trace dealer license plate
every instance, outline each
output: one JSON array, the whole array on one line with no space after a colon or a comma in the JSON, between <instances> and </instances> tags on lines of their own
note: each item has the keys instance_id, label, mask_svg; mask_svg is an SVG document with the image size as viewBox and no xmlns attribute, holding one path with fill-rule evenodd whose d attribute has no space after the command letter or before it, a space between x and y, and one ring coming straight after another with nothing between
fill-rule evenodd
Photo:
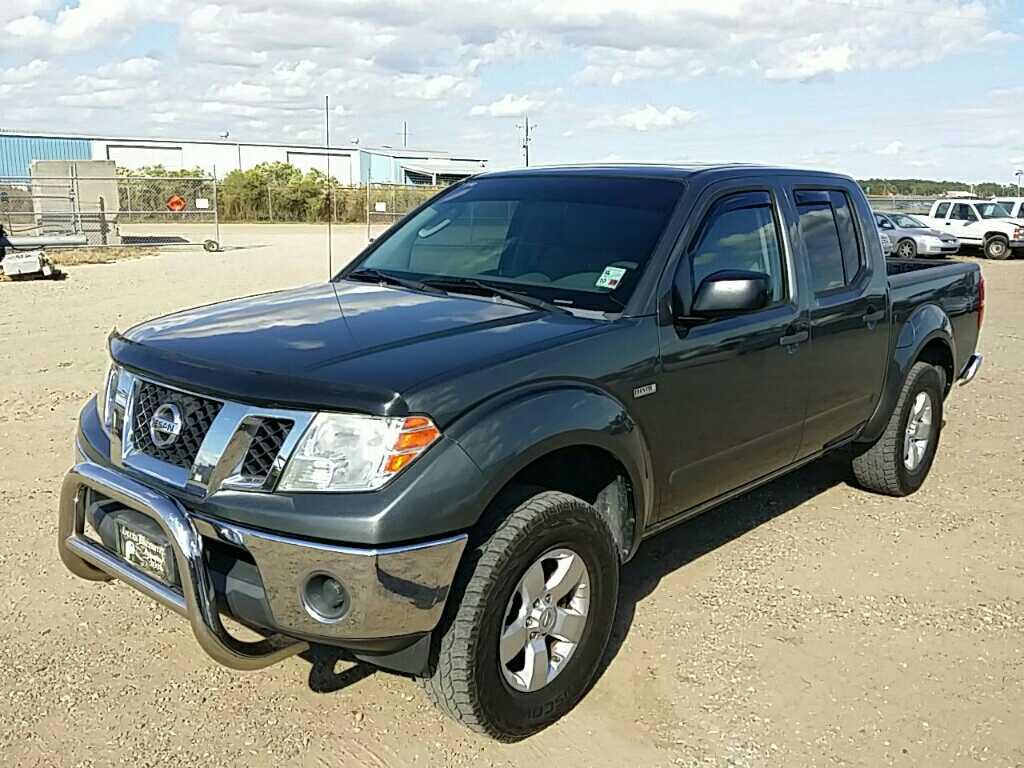
<instances>
[{"instance_id":1,"label":"dealer license plate","mask_svg":"<svg viewBox=\"0 0 1024 768\"><path fill-rule=\"evenodd\" d=\"M149 573L166 582L170 582L169 564L170 552L169 546L146 535L137 530L119 522L118 527L118 537L121 556L129 563Z\"/></svg>"}]
</instances>

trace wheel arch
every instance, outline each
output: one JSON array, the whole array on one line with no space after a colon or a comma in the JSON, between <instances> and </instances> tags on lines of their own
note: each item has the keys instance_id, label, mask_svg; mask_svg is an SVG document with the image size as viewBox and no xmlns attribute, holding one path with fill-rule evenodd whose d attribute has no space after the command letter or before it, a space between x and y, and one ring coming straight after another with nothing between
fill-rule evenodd
<instances>
[{"instance_id":1,"label":"wheel arch","mask_svg":"<svg viewBox=\"0 0 1024 768\"><path fill-rule=\"evenodd\" d=\"M650 454L640 428L621 402L606 392L583 385L574 384L502 397L499 401L483 405L463 417L447 432L479 467L485 479L478 506L482 515L501 494L518 485L563 491L579 497L594 505L610 525L623 562L634 554L643 530L653 511L654 499Z\"/></svg>"},{"instance_id":2,"label":"wheel arch","mask_svg":"<svg viewBox=\"0 0 1024 768\"><path fill-rule=\"evenodd\" d=\"M871 443L878 439L884 430L895 407L902 387L911 368L916 362L923 361L941 367L946 375L945 390L947 394L955 381L956 375L955 366L956 354L952 323L944 311L937 305L929 303L919 306L903 324L893 351L879 401L873 414L864 427L857 441Z\"/></svg>"}]
</instances>

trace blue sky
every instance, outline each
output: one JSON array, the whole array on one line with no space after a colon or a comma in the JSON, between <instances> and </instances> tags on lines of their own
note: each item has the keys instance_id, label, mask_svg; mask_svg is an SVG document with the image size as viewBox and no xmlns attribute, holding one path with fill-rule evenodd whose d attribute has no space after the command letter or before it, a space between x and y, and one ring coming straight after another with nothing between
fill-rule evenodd
<instances>
[{"instance_id":1,"label":"blue sky","mask_svg":"<svg viewBox=\"0 0 1024 768\"><path fill-rule=\"evenodd\" d=\"M860 176L883 175L1009 181L1024 162L1024 1L1012 0L593 0L480 2L459 0L246 0L153 2L149 0L4 0L0 7L0 128L163 137L215 137L224 130L240 140L319 141L323 138L322 96L331 95L335 143L399 144L402 120L408 120L411 145L488 158L493 168L521 164L517 126L526 111L535 127L532 162L751 160L836 169Z\"/></svg>"}]
</instances>

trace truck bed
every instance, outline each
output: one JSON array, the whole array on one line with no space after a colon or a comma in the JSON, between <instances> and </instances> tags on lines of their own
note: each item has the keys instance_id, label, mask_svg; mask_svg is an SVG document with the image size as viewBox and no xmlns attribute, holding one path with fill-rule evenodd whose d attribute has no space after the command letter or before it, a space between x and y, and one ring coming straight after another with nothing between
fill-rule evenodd
<instances>
[{"instance_id":1,"label":"truck bed","mask_svg":"<svg viewBox=\"0 0 1024 768\"><path fill-rule=\"evenodd\" d=\"M980 310L979 287L981 273L978 264L962 261L887 260L893 316L894 338L909 342L913 340L913 334L903 334L904 327L915 311L927 311L926 306L930 304L941 308L950 319L952 336L955 347L955 371L960 372L975 348L978 336L978 314Z\"/></svg>"}]
</instances>

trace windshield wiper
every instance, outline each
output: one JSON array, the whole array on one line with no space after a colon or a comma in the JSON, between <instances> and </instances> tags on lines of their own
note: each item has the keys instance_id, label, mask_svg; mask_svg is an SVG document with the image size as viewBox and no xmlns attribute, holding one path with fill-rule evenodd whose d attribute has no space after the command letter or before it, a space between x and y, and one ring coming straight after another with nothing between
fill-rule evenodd
<instances>
[{"instance_id":1,"label":"windshield wiper","mask_svg":"<svg viewBox=\"0 0 1024 768\"><path fill-rule=\"evenodd\" d=\"M343 279L351 279L397 285L408 289L437 294L445 294L444 290L421 281L412 279L399 277L395 275L372 268L361 268L345 275Z\"/></svg>"},{"instance_id":2,"label":"windshield wiper","mask_svg":"<svg viewBox=\"0 0 1024 768\"><path fill-rule=\"evenodd\" d=\"M429 278L424 281L429 287L442 286L449 286L455 288L469 288L516 303L529 308L572 315L568 309L540 298L518 291L499 287L473 278L463 277L439 277L437 278Z\"/></svg>"}]
</instances>

